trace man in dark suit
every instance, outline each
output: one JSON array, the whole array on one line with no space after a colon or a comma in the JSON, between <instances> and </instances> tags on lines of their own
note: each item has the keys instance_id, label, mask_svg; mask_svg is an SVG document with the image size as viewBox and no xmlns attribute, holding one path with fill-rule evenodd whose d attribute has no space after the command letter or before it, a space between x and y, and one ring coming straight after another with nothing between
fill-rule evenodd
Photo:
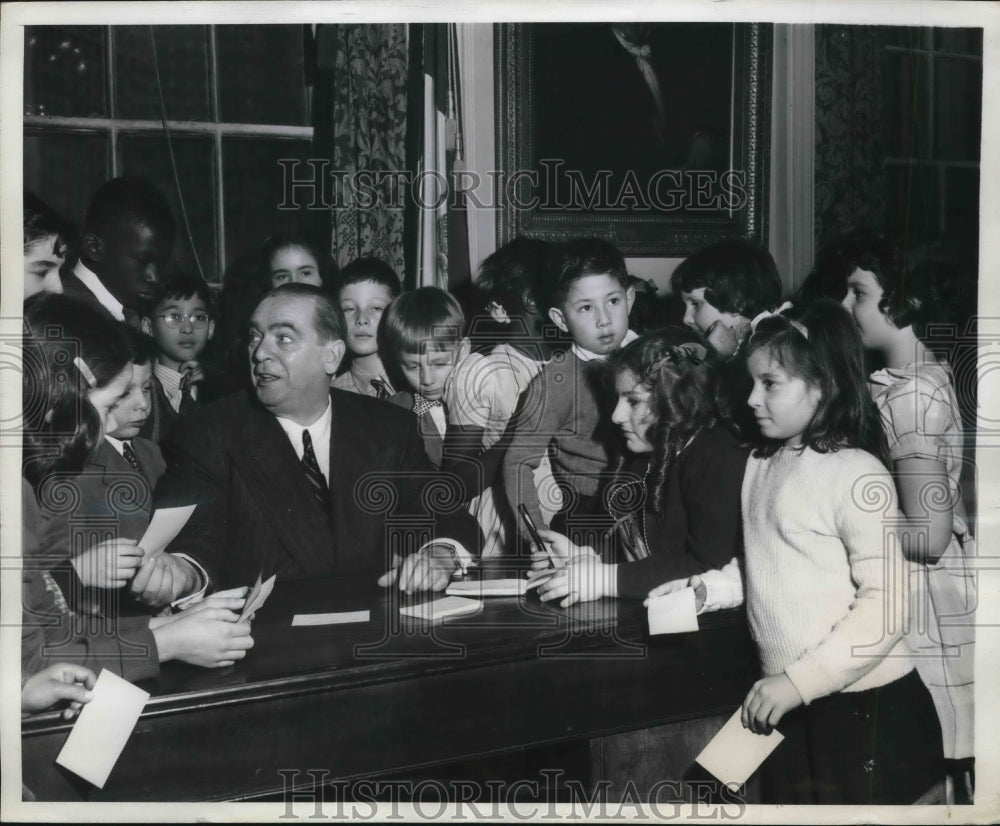
<instances>
[{"instance_id":1,"label":"man in dark suit","mask_svg":"<svg viewBox=\"0 0 1000 826\"><path fill-rule=\"evenodd\" d=\"M117 320L138 328L137 304L141 299L149 298L160 277L159 273L170 257L175 231L174 221L167 201L159 190L143 180L122 177L106 182L95 194L86 211L78 261L71 272L63 275L63 292L101 307Z\"/></svg>"},{"instance_id":2,"label":"man in dark suit","mask_svg":"<svg viewBox=\"0 0 1000 826\"><path fill-rule=\"evenodd\" d=\"M397 583L402 590L441 589L478 549L482 538L475 520L461 506L461 497L431 466L411 414L378 400L329 387L345 351L343 322L338 308L320 288L294 283L277 288L261 301L251 319L249 340L254 392L233 394L178 421L165 452L172 461L156 492L157 505L197 504L193 516L169 548L196 559L216 587L244 585L275 573L282 579L361 573L377 575L392 565L382 584ZM197 588L193 576L168 597L174 598ZM396 566L395 553L407 557Z\"/></svg>"}]
</instances>

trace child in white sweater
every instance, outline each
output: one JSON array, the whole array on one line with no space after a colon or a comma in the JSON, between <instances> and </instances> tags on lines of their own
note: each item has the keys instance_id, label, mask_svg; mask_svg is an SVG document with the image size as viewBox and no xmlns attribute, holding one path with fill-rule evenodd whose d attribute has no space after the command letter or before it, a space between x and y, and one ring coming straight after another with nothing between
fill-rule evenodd
<instances>
[{"instance_id":1,"label":"child in white sweater","mask_svg":"<svg viewBox=\"0 0 1000 826\"><path fill-rule=\"evenodd\" d=\"M885 441L876 410L866 389L860 338L847 313L833 302L822 302L804 311L794 310L759 321L745 348L754 388L748 400L765 439L748 461L742 491L748 617L760 653L763 678L755 683L742 705L743 725L761 734L778 725L785 739L761 768L762 802L816 804L912 804L934 787L944 771L940 728L929 693L917 675L904 636L908 571L894 535L899 522L895 485L884 465Z\"/></svg>"}]
</instances>

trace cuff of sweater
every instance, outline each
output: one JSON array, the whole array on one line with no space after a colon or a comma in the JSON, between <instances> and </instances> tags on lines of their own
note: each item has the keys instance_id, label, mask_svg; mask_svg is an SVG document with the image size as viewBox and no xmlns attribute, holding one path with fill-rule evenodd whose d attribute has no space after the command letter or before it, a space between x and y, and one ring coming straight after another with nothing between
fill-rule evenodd
<instances>
[{"instance_id":1,"label":"cuff of sweater","mask_svg":"<svg viewBox=\"0 0 1000 826\"><path fill-rule=\"evenodd\" d=\"M152 631L149 626L149 616L123 619L119 618L117 628L125 648L120 657L122 677L133 682L157 677L160 669L158 648Z\"/></svg>"},{"instance_id":2,"label":"cuff of sweater","mask_svg":"<svg viewBox=\"0 0 1000 826\"><path fill-rule=\"evenodd\" d=\"M799 660L786 668L785 673L793 684L801 697L805 705L809 705L812 701L831 693L832 682L829 676L820 665L807 654Z\"/></svg>"}]
</instances>

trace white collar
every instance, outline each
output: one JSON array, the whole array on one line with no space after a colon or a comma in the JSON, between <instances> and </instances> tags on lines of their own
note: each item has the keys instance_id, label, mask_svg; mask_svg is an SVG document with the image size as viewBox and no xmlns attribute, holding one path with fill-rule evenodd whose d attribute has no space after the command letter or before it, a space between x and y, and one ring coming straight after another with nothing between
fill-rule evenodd
<instances>
[{"instance_id":1,"label":"white collar","mask_svg":"<svg viewBox=\"0 0 1000 826\"><path fill-rule=\"evenodd\" d=\"M124 321L124 305L114 297L101 281L99 277L85 265L82 261L78 261L73 272L77 277L94 295L98 302L114 316L118 321Z\"/></svg>"},{"instance_id":2,"label":"white collar","mask_svg":"<svg viewBox=\"0 0 1000 826\"><path fill-rule=\"evenodd\" d=\"M124 440L120 440L112 436L105 434L105 440L116 450L119 455L124 456L123 450Z\"/></svg>"},{"instance_id":3,"label":"white collar","mask_svg":"<svg viewBox=\"0 0 1000 826\"><path fill-rule=\"evenodd\" d=\"M583 348L574 342L571 349L574 355L582 361L605 360L607 355L597 354ZM635 340L640 336L632 330L629 329L617 349L621 348Z\"/></svg>"},{"instance_id":4,"label":"white collar","mask_svg":"<svg viewBox=\"0 0 1000 826\"><path fill-rule=\"evenodd\" d=\"M279 416L274 416L286 433L297 435L301 442L301 432L309 430L311 435L315 433L329 432L332 419L332 405L328 396L326 408L325 406L324 412L311 424L306 426L301 425L290 419Z\"/></svg>"}]
</instances>

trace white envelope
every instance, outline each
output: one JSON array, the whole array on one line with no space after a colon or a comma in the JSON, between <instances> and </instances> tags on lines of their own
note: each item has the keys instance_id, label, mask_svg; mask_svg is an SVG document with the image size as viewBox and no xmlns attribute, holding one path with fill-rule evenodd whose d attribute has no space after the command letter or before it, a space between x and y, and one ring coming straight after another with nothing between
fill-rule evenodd
<instances>
[{"instance_id":1,"label":"white envelope","mask_svg":"<svg viewBox=\"0 0 1000 826\"><path fill-rule=\"evenodd\" d=\"M360 611L328 613L304 614L293 615L292 627L316 626L338 624L344 624L370 622L370 611L365 609Z\"/></svg>"},{"instance_id":2,"label":"white envelope","mask_svg":"<svg viewBox=\"0 0 1000 826\"><path fill-rule=\"evenodd\" d=\"M103 788L129 738L150 695L105 668L99 675L93 690L93 698L84 706L56 760L57 764L76 774L99 788Z\"/></svg>"},{"instance_id":3,"label":"white envelope","mask_svg":"<svg viewBox=\"0 0 1000 826\"><path fill-rule=\"evenodd\" d=\"M165 549L173 540L184 526L195 509L195 505L157 509L153 514L149 524L138 544L149 555L154 555Z\"/></svg>"},{"instance_id":4,"label":"white envelope","mask_svg":"<svg viewBox=\"0 0 1000 826\"><path fill-rule=\"evenodd\" d=\"M721 782L742 785L748 779L783 740L784 736L775 729L768 735L756 734L743 727L741 720L741 709L737 709L723 727L696 758L696 762L702 766Z\"/></svg>"},{"instance_id":5,"label":"white envelope","mask_svg":"<svg viewBox=\"0 0 1000 826\"><path fill-rule=\"evenodd\" d=\"M694 589L690 587L654 598L648 601L647 612L650 635L693 632L699 631Z\"/></svg>"}]
</instances>

